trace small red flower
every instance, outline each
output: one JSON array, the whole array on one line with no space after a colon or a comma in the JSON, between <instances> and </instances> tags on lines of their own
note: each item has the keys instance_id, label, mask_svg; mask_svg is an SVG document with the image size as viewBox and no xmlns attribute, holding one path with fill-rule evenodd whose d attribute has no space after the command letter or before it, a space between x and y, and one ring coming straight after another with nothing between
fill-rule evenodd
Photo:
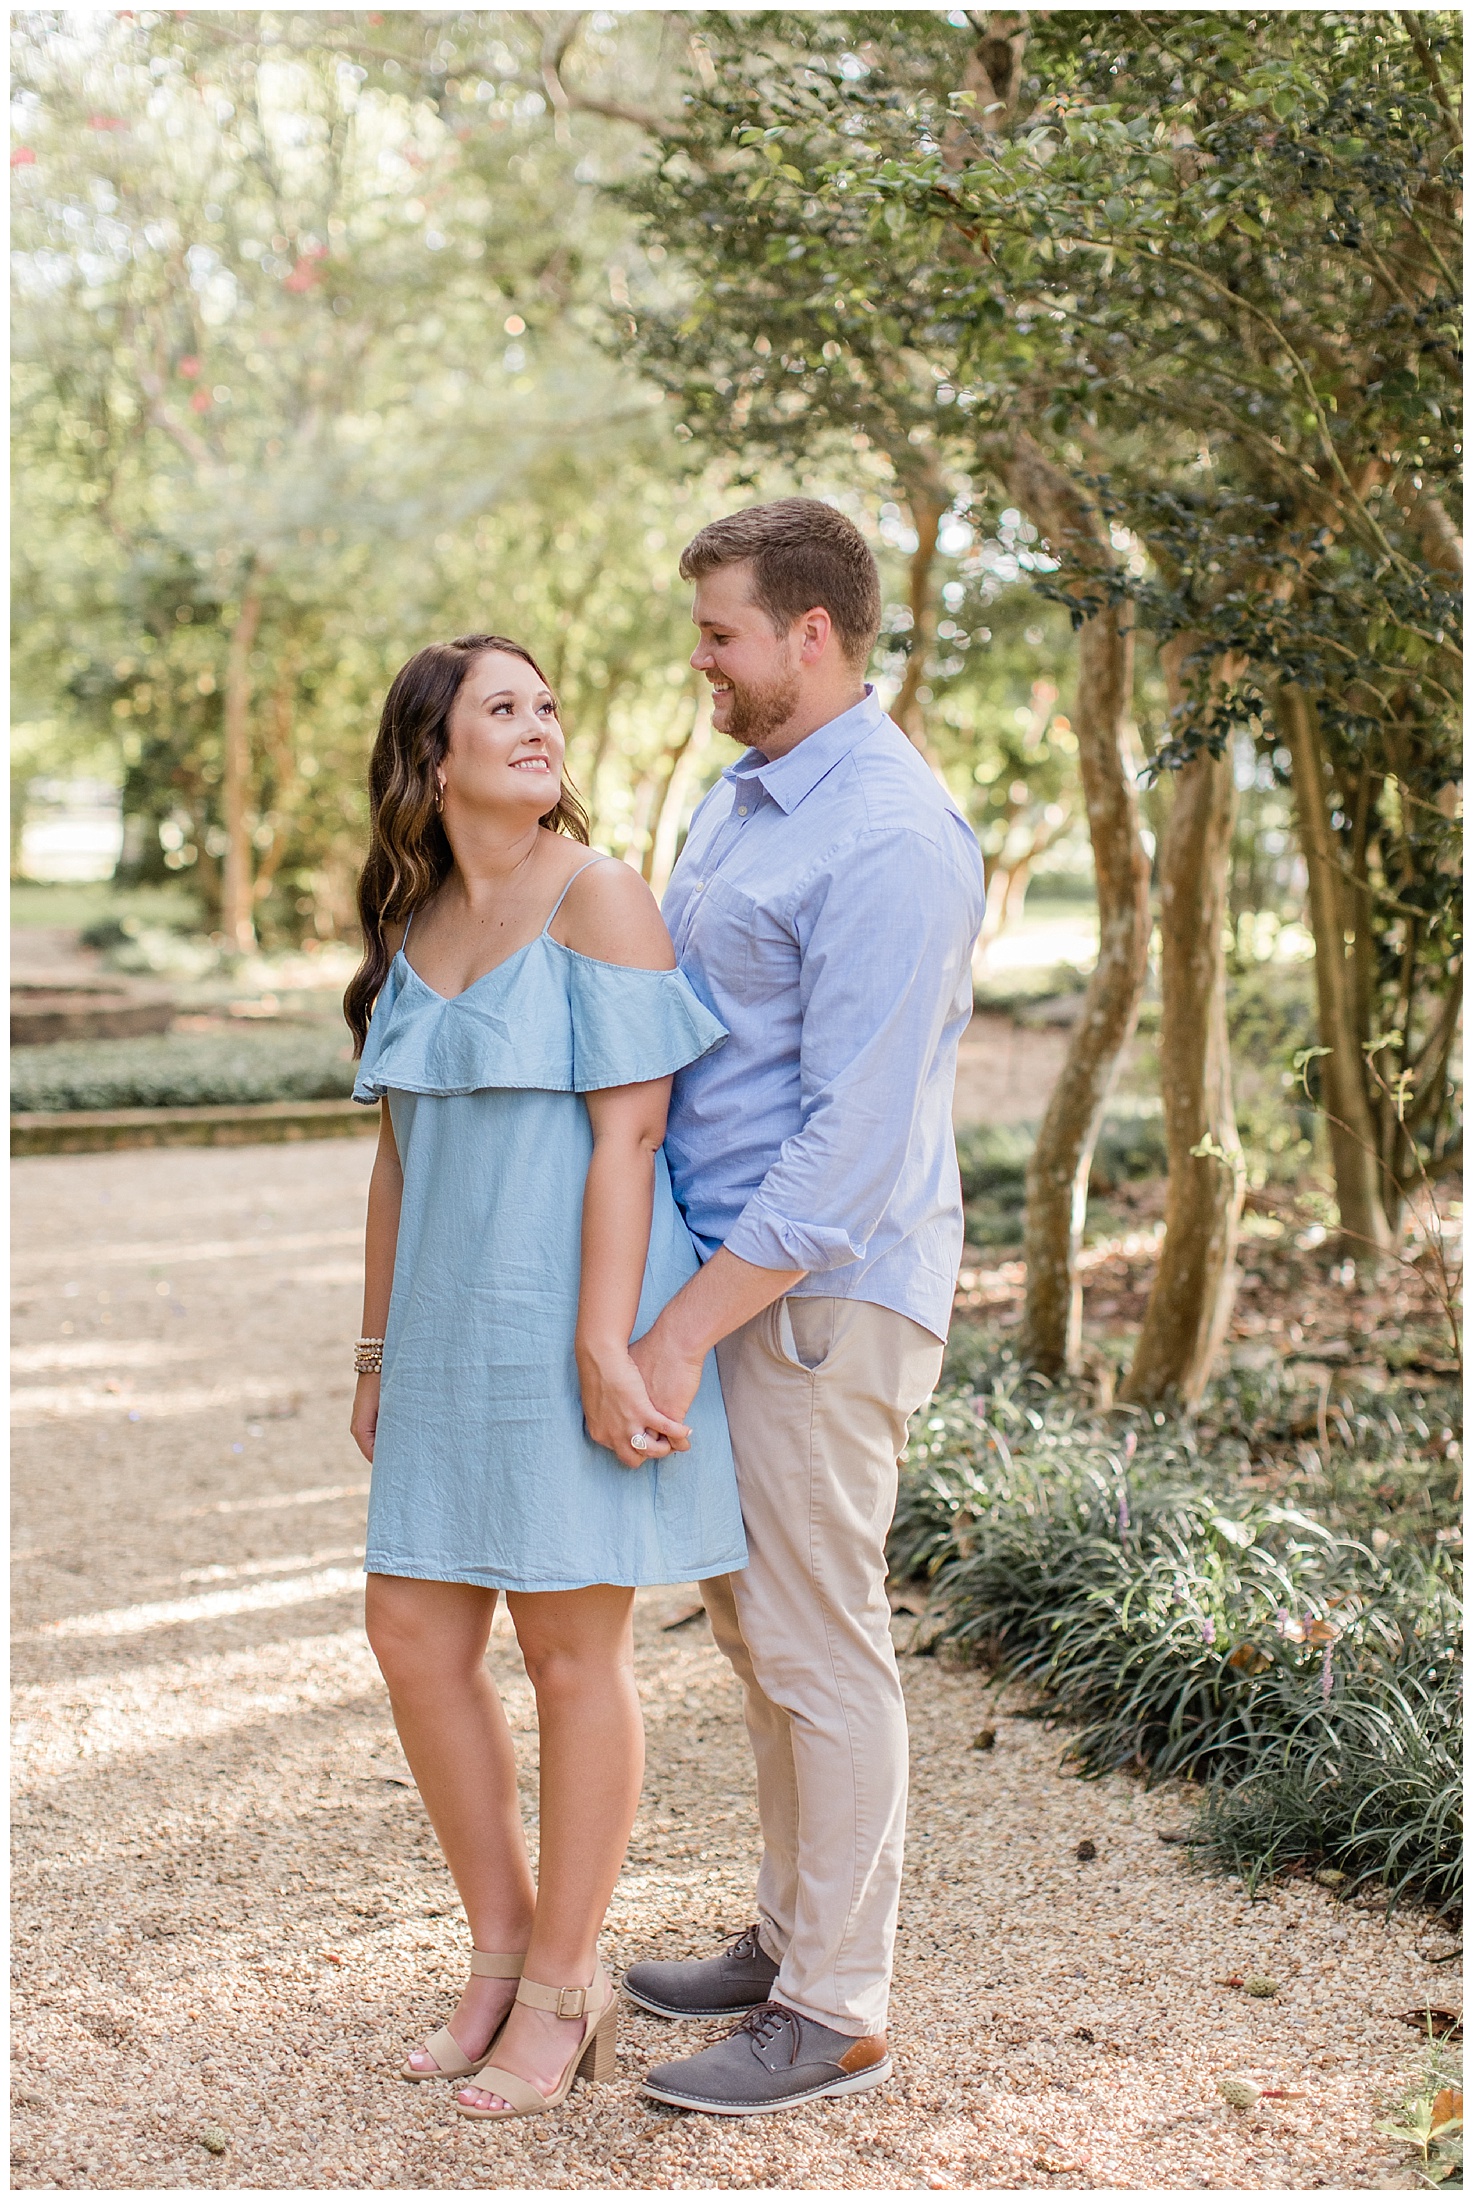
<instances>
[{"instance_id":1,"label":"small red flower","mask_svg":"<svg viewBox=\"0 0 1473 2200\"><path fill-rule=\"evenodd\" d=\"M10 158L10 164L12 168L34 164L37 158L35 151L31 147L21 146L12 151Z\"/></svg>"},{"instance_id":2,"label":"small red flower","mask_svg":"<svg viewBox=\"0 0 1473 2200\"><path fill-rule=\"evenodd\" d=\"M299 258L290 273L285 279L283 287L289 292L300 294L307 292L315 286L320 279L318 269L308 260Z\"/></svg>"},{"instance_id":3,"label":"small red flower","mask_svg":"<svg viewBox=\"0 0 1473 2200\"><path fill-rule=\"evenodd\" d=\"M178 361L178 372L187 379L196 379L202 370L202 364L199 358L193 355L187 355Z\"/></svg>"},{"instance_id":4,"label":"small red flower","mask_svg":"<svg viewBox=\"0 0 1473 2200\"><path fill-rule=\"evenodd\" d=\"M88 119L87 127L96 131L127 130L130 126L124 118L101 114L93 114Z\"/></svg>"},{"instance_id":5,"label":"small red flower","mask_svg":"<svg viewBox=\"0 0 1473 2200\"><path fill-rule=\"evenodd\" d=\"M202 414L211 409L213 401L209 392L204 389L198 389L192 393L190 400L191 408L194 412Z\"/></svg>"}]
</instances>

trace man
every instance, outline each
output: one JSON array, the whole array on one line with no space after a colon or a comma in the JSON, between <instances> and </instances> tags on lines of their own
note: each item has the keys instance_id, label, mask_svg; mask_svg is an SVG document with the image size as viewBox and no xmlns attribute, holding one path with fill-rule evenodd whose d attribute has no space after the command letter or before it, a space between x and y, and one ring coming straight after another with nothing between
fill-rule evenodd
<instances>
[{"instance_id":1,"label":"man","mask_svg":"<svg viewBox=\"0 0 1473 2200\"><path fill-rule=\"evenodd\" d=\"M971 1012L970 956L984 910L981 858L967 821L863 681L880 620L879 572L859 530L825 503L796 498L743 510L704 529L682 555L701 639L691 661L711 682L714 724L746 748L699 807L663 906L682 969L731 1034L724 1046L677 1076L665 1145L674 1184L705 1264L633 1349L655 1405L680 1418L714 1345L731 1429L750 1555L747 1571L701 1585L716 1639L743 1682L764 1842L755 1925L714 1959L633 1965L624 1984L637 2003L671 2017L742 2016L734 2033L703 2052L651 2072L644 2089L660 2100L724 2115L763 2113L881 2084L891 2071L885 2033L907 1793L907 1724L890 1636L884 1553L909 1415L929 1396L939 1373L962 1243L961 1199L950 1115L958 1040Z\"/></svg>"}]
</instances>

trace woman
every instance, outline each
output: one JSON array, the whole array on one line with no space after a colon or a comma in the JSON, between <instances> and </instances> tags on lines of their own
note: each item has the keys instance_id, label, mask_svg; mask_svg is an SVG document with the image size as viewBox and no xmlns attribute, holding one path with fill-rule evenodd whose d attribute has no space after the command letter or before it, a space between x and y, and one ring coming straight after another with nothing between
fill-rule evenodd
<instances>
[{"instance_id":1,"label":"woman","mask_svg":"<svg viewBox=\"0 0 1473 2200\"><path fill-rule=\"evenodd\" d=\"M406 2079L478 2078L455 2095L462 2114L494 2118L539 2113L564 2099L575 2077L612 2074L615 1994L597 1959L596 1937L620 1869L639 1794L644 1742L631 1662L633 1587L727 1573L746 1563L731 1455L713 1362L684 1425L655 1410L627 1349L697 1266L661 1154L671 1074L726 1036L678 971L653 896L626 866L588 853L584 816L562 781L564 740L553 695L530 653L502 637L479 635L423 649L398 673L387 698L370 769L372 839L359 890L366 957L344 1000L361 1059L354 1097L383 1109L369 1196L364 1319L351 1432L373 1465L367 1541L367 1623L405 1753L467 1912L473 1944L470 1980L450 2021L402 2065ZM505 1592L538 1706L541 1842L536 1890L521 1830L512 1742L484 1657L498 1594Z\"/></svg>"}]
</instances>

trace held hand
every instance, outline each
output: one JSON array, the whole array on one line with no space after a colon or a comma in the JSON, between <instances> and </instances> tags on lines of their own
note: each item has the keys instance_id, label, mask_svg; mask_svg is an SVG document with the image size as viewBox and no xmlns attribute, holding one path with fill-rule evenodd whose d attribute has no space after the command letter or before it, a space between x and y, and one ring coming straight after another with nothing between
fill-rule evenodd
<instances>
[{"instance_id":1,"label":"held hand","mask_svg":"<svg viewBox=\"0 0 1473 2200\"><path fill-rule=\"evenodd\" d=\"M350 1431L363 1456L371 1463L373 1459L380 1395L381 1376L377 1373L368 1373L358 1376L350 1422Z\"/></svg>"},{"instance_id":2,"label":"held hand","mask_svg":"<svg viewBox=\"0 0 1473 2200\"><path fill-rule=\"evenodd\" d=\"M657 1399L665 1410L683 1414L688 1410L698 1391L703 1370L703 1360L674 1347L663 1333L658 1320L653 1328L630 1346L630 1355L652 1399Z\"/></svg>"},{"instance_id":3,"label":"held hand","mask_svg":"<svg viewBox=\"0 0 1473 2200\"><path fill-rule=\"evenodd\" d=\"M578 1360L586 1426L592 1440L610 1450L622 1465L633 1468L672 1452L690 1450L690 1429L656 1409L628 1350L621 1352L596 1353L580 1350ZM630 1441L637 1434L647 1439L640 1447Z\"/></svg>"}]
</instances>

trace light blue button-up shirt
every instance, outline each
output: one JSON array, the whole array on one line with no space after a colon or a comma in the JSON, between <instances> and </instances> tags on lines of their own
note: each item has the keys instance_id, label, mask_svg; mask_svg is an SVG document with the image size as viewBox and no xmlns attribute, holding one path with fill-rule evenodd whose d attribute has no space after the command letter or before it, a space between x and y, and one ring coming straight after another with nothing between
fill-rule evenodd
<instances>
[{"instance_id":1,"label":"light blue button-up shirt","mask_svg":"<svg viewBox=\"0 0 1473 2200\"><path fill-rule=\"evenodd\" d=\"M963 1241L962 1205L951 1119L957 1045L972 1011L970 958L985 906L981 857L967 819L868 689L863 700L773 762L750 750L728 769L699 806L662 906L681 967L697 993L729 1029L727 1043L676 1075L665 1148L677 1199L704 1254L721 1245L756 1266L806 1271L799 1293L859 1299L894 1309L945 1338Z\"/></svg>"}]
</instances>

